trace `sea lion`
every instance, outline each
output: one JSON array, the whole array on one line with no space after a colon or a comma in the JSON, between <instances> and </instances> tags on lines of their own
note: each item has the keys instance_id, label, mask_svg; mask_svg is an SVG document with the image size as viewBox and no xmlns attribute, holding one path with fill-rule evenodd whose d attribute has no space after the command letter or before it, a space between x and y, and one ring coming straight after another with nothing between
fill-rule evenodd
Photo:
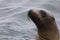
<instances>
[{"instance_id":1,"label":"sea lion","mask_svg":"<svg viewBox=\"0 0 60 40\"><path fill-rule=\"evenodd\" d=\"M59 34L57 26L55 20L54 16L53 15L52 16L50 12L44 9L32 9L28 11L28 15L35 24L37 26L38 32L38 38L37 36L36 40L59 40Z\"/></svg>"}]
</instances>

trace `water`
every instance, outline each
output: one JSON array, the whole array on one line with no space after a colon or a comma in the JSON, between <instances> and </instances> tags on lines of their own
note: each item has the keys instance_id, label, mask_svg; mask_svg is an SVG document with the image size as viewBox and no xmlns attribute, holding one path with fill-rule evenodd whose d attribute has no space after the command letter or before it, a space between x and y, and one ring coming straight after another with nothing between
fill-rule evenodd
<instances>
[{"instance_id":1,"label":"water","mask_svg":"<svg viewBox=\"0 0 60 40\"><path fill-rule=\"evenodd\" d=\"M37 33L37 29L33 22L29 19L27 14L29 9L36 8L44 8L52 12L55 17L58 27L58 28L60 32L60 26L59 28L60 24L60 18L59 20L60 14L60 0L0 0L0 40L34 40L35 37Z\"/></svg>"}]
</instances>

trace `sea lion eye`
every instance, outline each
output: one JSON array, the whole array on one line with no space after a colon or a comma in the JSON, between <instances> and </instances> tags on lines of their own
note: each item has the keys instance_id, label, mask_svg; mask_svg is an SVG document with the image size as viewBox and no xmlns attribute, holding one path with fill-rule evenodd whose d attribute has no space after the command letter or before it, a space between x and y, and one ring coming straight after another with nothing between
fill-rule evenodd
<instances>
[{"instance_id":1,"label":"sea lion eye","mask_svg":"<svg viewBox=\"0 0 60 40\"><path fill-rule=\"evenodd\" d=\"M47 15L45 11L44 10L40 10L40 13L42 17L46 17Z\"/></svg>"}]
</instances>

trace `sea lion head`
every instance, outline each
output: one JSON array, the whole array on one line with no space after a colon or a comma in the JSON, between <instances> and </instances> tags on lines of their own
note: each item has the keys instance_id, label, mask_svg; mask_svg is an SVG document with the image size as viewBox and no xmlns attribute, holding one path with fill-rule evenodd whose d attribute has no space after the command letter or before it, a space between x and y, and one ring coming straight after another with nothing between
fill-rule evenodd
<instances>
[{"instance_id":1,"label":"sea lion head","mask_svg":"<svg viewBox=\"0 0 60 40\"><path fill-rule=\"evenodd\" d=\"M40 37L40 40L44 40L42 39L47 40L57 40L58 38L58 31L55 20L54 16L48 11L44 9L31 9L30 11L29 9L28 15L36 25L38 30L38 33Z\"/></svg>"},{"instance_id":2,"label":"sea lion head","mask_svg":"<svg viewBox=\"0 0 60 40\"><path fill-rule=\"evenodd\" d=\"M44 29L45 31L47 27L48 28L50 29L49 26L53 25L55 21L55 18L46 10L33 9L31 9L28 13L29 16L32 20L37 26L37 28L41 30L43 27ZM44 28L44 27L45 27L46 28Z\"/></svg>"}]
</instances>

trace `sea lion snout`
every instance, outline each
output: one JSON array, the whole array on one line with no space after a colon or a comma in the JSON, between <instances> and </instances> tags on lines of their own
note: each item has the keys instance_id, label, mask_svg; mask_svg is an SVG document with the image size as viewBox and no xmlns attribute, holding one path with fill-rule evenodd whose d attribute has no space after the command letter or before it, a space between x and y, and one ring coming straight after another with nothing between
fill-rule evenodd
<instances>
[{"instance_id":1,"label":"sea lion snout","mask_svg":"<svg viewBox=\"0 0 60 40\"><path fill-rule=\"evenodd\" d=\"M35 10L31 9L31 11L30 9L28 13L30 14L28 14L31 18L32 15L36 17L37 16L39 16L39 13L41 17L46 17L47 15L46 11L42 10Z\"/></svg>"}]
</instances>

